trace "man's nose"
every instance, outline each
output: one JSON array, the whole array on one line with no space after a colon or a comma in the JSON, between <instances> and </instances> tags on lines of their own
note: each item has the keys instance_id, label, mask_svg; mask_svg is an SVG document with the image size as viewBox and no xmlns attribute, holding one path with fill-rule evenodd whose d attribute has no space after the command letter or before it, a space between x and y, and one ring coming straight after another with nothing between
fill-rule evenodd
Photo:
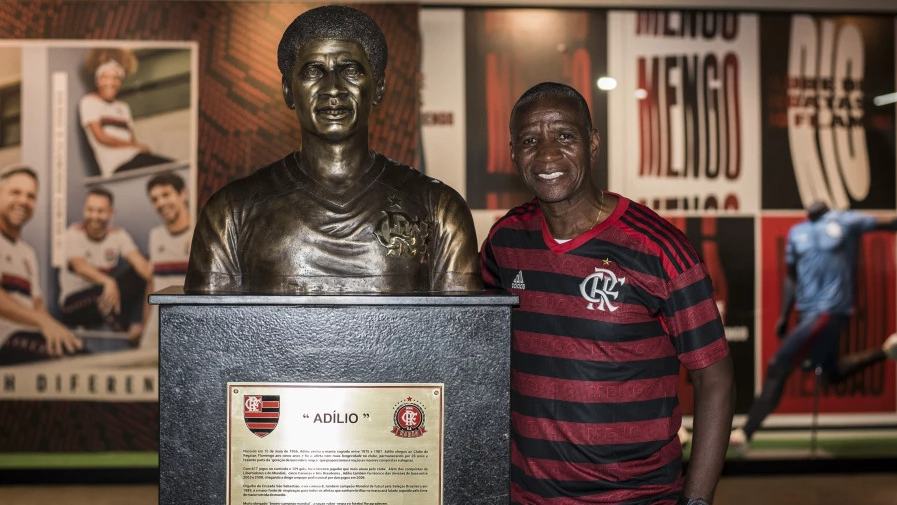
<instances>
[{"instance_id":1,"label":"man's nose","mask_svg":"<svg viewBox=\"0 0 897 505\"><path fill-rule=\"evenodd\" d=\"M332 95L338 95L346 93L345 83L337 70L333 69L326 72L323 81L323 86L322 90L325 94Z\"/></svg>"},{"instance_id":2,"label":"man's nose","mask_svg":"<svg viewBox=\"0 0 897 505\"><path fill-rule=\"evenodd\" d=\"M540 161L556 161L562 157L561 147L552 142L546 142L544 141L539 143L536 155L536 159Z\"/></svg>"}]
</instances>

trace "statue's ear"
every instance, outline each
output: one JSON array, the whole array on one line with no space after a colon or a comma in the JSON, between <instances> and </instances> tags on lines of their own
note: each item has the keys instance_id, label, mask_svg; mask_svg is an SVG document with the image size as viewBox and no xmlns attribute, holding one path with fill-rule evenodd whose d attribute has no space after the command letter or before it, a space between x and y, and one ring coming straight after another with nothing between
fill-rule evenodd
<instances>
[{"instance_id":1,"label":"statue's ear","mask_svg":"<svg viewBox=\"0 0 897 505\"><path fill-rule=\"evenodd\" d=\"M292 93L291 84L285 76L282 80L283 95L286 105L291 109L295 109L295 104Z\"/></svg>"},{"instance_id":2,"label":"statue's ear","mask_svg":"<svg viewBox=\"0 0 897 505\"><path fill-rule=\"evenodd\" d=\"M383 98L385 87L385 77L381 76L378 80L375 88L373 100L373 106L378 106L381 102Z\"/></svg>"}]
</instances>

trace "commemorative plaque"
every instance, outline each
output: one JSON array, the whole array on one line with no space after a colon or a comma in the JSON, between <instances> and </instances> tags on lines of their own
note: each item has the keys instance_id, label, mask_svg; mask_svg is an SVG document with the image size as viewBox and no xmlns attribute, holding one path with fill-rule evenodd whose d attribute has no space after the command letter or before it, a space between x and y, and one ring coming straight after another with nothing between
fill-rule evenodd
<instances>
[{"instance_id":1,"label":"commemorative plaque","mask_svg":"<svg viewBox=\"0 0 897 505\"><path fill-rule=\"evenodd\" d=\"M255 383L229 382L228 386L227 505L319 504L398 505L412 503L419 505L441 505L443 501L444 384L399 384Z\"/></svg>"}]
</instances>

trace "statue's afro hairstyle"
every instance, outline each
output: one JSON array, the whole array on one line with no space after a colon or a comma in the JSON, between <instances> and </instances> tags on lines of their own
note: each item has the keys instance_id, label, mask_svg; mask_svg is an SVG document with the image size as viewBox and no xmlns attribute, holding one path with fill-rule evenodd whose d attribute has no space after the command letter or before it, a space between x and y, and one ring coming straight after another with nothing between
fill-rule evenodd
<instances>
[{"instance_id":1,"label":"statue's afro hairstyle","mask_svg":"<svg viewBox=\"0 0 897 505\"><path fill-rule=\"evenodd\" d=\"M388 54L385 36L375 22L366 14L360 11L346 6L328 5L309 10L299 16L288 26L283 35L278 48L278 66L284 79L289 79L297 52L308 42L314 40L331 39L355 42L361 45L367 56L373 70L375 82L379 82L384 78Z\"/></svg>"}]
</instances>

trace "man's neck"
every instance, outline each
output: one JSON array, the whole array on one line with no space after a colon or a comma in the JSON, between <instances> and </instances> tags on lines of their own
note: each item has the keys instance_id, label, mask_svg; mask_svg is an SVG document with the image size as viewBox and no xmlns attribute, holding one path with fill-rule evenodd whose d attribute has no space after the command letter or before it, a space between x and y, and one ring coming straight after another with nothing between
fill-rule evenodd
<instances>
[{"instance_id":1,"label":"man's neck","mask_svg":"<svg viewBox=\"0 0 897 505\"><path fill-rule=\"evenodd\" d=\"M0 221L0 233L1 233L12 241L14 242L18 240L20 236L21 231L21 227L14 227L10 226L2 221Z\"/></svg>"},{"instance_id":2,"label":"man's neck","mask_svg":"<svg viewBox=\"0 0 897 505\"><path fill-rule=\"evenodd\" d=\"M108 227L103 229L99 234L95 234L91 233L87 227L85 227L85 233L87 237L91 240L96 241L102 241L108 235L109 229Z\"/></svg>"},{"instance_id":3,"label":"man's neck","mask_svg":"<svg viewBox=\"0 0 897 505\"><path fill-rule=\"evenodd\" d=\"M350 187L368 171L372 161L372 156L369 150L367 140L367 131L343 142L333 143L310 135L303 139L303 144L300 156L300 163L303 171L311 178L334 193L342 193Z\"/></svg>"},{"instance_id":4,"label":"man's neck","mask_svg":"<svg viewBox=\"0 0 897 505\"><path fill-rule=\"evenodd\" d=\"M178 218L171 222L166 224L166 229L170 234L175 235L187 230L190 225L190 220L186 210L182 210L179 214Z\"/></svg>"},{"instance_id":5,"label":"man's neck","mask_svg":"<svg viewBox=\"0 0 897 505\"><path fill-rule=\"evenodd\" d=\"M574 201L565 201L553 203L538 202L553 239L573 239L593 228L599 221L607 218L610 213L603 209L599 214L601 192L596 189L591 193Z\"/></svg>"}]
</instances>

